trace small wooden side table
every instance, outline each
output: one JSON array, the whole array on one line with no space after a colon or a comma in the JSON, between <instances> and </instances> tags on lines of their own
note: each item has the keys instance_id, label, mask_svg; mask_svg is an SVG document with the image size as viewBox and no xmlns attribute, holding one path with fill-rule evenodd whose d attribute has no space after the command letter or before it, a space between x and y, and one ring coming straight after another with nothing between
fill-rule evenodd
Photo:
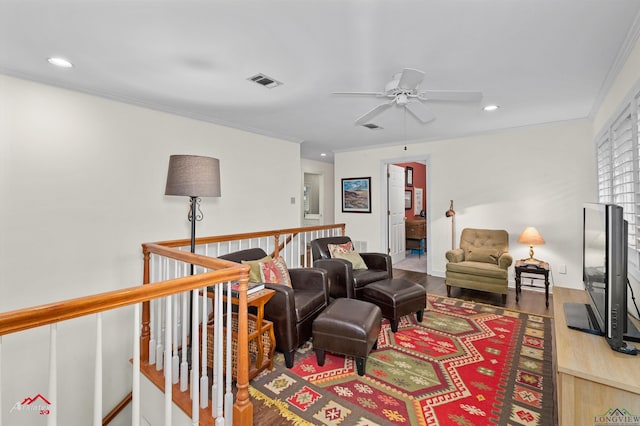
<instances>
[{"instance_id":1,"label":"small wooden side table","mask_svg":"<svg viewBox=\"0 0 640 426\"><path fill-rule=\"evenodd\" d=\"M248 339L250 352L254 349L256 353L250 353L249 357L249 379L251 380L266 368L273 370L275 343L275 337L273 327L273 323L264 319L264 306L273 296L276 291L269 289L263 289L247 296L247 307L256 307L256 315L248 314L249 326L249 332ZM236 367L235 362L236 355L237 324L234 316L232 336L234 341L234 375ZM230 302L234 305L239 305L239 299L232 297ZM213 291L208 291L208 297L213 299ZM222 301L227 302L226 290ZM265 350L265 339L269 349Z\"/></svg>"},{"instance_id":2,"label":"small wooden side table","mask_svg":"<svg viewBox=\"0 0 640 426\"><path fill-rule=\"evenodd\" d=\"M549 264L546 262L541 262L538 264L532 264L526 263L526 260L517 260L515 264L516 299L518 303L521 290L521 273L541 275L544 279L545 291L546 307L549 308ZM532 281L537 278L531 277Z\"/></svg>"}]
</instances>

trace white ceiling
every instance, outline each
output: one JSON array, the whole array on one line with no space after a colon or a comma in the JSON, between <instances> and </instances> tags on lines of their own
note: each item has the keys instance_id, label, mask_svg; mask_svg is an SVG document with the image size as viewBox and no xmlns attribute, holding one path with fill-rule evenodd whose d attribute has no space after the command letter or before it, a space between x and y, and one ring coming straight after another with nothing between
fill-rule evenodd
<instances>
[{"instance_id":1,"label":"white ceiling","mask_svg":"<svg viewBox=\"0 0 640 426\"><path fill-rule=\"evenodd\" d=\"M0 0L0 73L25 78L302 143L302 157L332 162L333 152L417 140L433 140L535 124L590 117L637 37L640 0L250 0L40 0ZM427 74L419 89L479 90L485 94L481 103L427 103L438 119L425 125L396 105L373 120L382 130L371 130L354 124L354 120L383 101L376 98L334 95L333 91L382 91L393 74L405 68L418 68ZM246 79L261 72L285 83L270 90ZM47 57L59 55L71 60L75 68L60 69L47 64ZM480 109L488 103L502 106L491 114Z\"/></svg>"}]
</instances>

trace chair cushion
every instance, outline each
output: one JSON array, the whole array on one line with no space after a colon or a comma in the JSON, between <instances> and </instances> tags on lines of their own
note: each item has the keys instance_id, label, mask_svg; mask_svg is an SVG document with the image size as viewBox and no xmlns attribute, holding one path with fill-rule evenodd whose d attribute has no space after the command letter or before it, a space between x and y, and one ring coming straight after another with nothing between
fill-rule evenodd
<instances>
[{"instance_id":1,"label":"chair cushion","mask_svg":"<svg viewBox=\"0 0 640 426\"><path fill-rule=\"evenodd\" d=\"M353 275L354 287L359 288L376 281L384 280L389 278L389 273L383 270L365 269L353 269Z\"/></svg>"},{"instance_id":2,"label":"chair cushion","mask_svg":"<svg viewBox=\"0 0 640 426\"><path fill-rule=\"evenodd\" d=\"M464 261L457 263L447 263L446 268L447 272L452 272L470 275L487 277L506 280L507 276L508 270L499 268L496 264L482 262Z\"/></svg>"},{"instance_id":3,"label":"chair cushion","mask_svg":"<svg viewBox=\"0 0 640 426\"><path fill-rule=\"evenodd\" d=\"M283 284L290 287L292 286L290 277L286 263L280 256L271 260L259 261L258 264L261 281L266 283Z\"/></svg>"},{"instance_id":4,"label":"chair cushion","mask_svg":"<svg viewBox=\"0 0 640 426\"><path fill-rule=\"evenodd\" d=\"M325 297L324 292L315 290L297 289L294 294L295 306L296 322L299 323L314 314L320 309L324 309L325 305Z\"/></svg>"}]
</instances>

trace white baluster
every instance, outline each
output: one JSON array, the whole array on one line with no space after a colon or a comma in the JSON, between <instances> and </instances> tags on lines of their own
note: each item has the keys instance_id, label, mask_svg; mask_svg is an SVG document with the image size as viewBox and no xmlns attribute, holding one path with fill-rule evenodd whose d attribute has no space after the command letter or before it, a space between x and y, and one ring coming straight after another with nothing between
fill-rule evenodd
<instances>
[{"instance_id":1,"label":"white baluster","mask_svg":"<svg viewBox=\"0 0 640 426\"><path fill-rule=\"evenodd\" d=\"M93 418L93 426L102 426L102 314L97 312L96 319L96 344L94 380L94 395Z\"/></svg>"},{"instance_id":2,"label":"white baluster","mask_svg":"<svg viewBox=\"0 0 640 426\"><path fill-rule=\"evenodd\" d=\"M187 292L183 292L181 297L182 299L182 324L181 328L182 332L182 361L180 365L180 391L185 392L188 388L188 380L187 341L187 319L188 301L189 293Z\"/></svg>"},{"instance_id":3,"label":"white baluster","mask_svg":"<svg viewBox=\"0 0 640 426\"><path fill-rule=\"evenodd\" d=\"M150 319L150 338L148 346L149 346L149 364L153 366L156 362L156 351L155 328L156 323L155 314L155 309L157 301L153 300L149 301Z\"/></svg>"},{"instance_id":4,"label":"white baluster","mask_svg":"<svg viewBox=\"0 0 640 426\"><path fill-rule=\"evenodd\" d=\"M50 413L47 417L47 426L57 426L57 406L58 402L57 397L57 324L55 323L50 326L50 346L49 369L49 390L48 395L50 403L49 409Z\"/></svg>"},{"instance_id":5,"label":"white baluster","mask_svg":"<svg viewBox=\"0 0 640 426\"><path fill-rule=\"evenodd\" d=\"M2 403L2 353L2 336L0 336L0 408L3 406ZM2 426L2 409L0 409L0 422L0 426Z\"/></svg>"},{"instance_id":6,"label":"white baluster","mask_svg":"<svg viewBox=\"0 0 640 426\"><path fill-rule=\"evenodd\" d=\"M232 284L230 280L227 284L227 309L226 328L227 326L226 335L226 387L224 411L225 419L225 423L227 426L231 426L233 422L233 406L232 381L232 311L231 298L232 300L231 287Z\"/></svg>"},{"instance_id":7,"label":"white baluster","mask_svg":"<svg viewBox=\"0 0 640 426\"><path fill-rule=\"evenodd\" d=\"M218 301L219 297L219 285L214 286L214 298L213 302L214 322L213 326L214 332L212 337L213 343L212 352L213 350L213 381L211 391L212 410L211 411L212 417L216 417L216 411L218 403L218 390L220 380L218 366L223 361L219 358L218 351L218 347L222 342L219 327L221 321L219 305Z\"/></svg>"},{"instance_id":8,"label":"white baluster","mask_svg":"<svg viewBox=\"0 0 640 426\"><path fill-rule=\"evenodd\" d=\"M192 290L192 306L193 311L191 314L191 322L192 326L191 335L192 336L191 343L192 350L191 353L192 360L191 383L192 413L192 426L199 426L199 392L198 385L199 369L198 360L199 360L198 347L198 295L196 290Z\"/></svg>"},{"instance_id":9,"label":"white baluster","mask_svg":"<svg viewBox=\"0 0 640 426\"><path fill-rule=\"evenodd\" d=\"M216 366L217 370L216 369L217 380L216 384L217 388L216 399L216 425L222 426L224 424L223 407L224 400L223 397L224 386L223 365L223 345L224 341L223 328L223 284L219 283L216 287L216 309L219 313L217 316L217 334L215 343L216 347L216 353L215 357L219 360Z\"/></svg>"},{"instance_id":10,"label":"white baluster","mask_svg":"<svg viewBox=\"0 0 640 426\"><path fill-rule=\"evenodd\" d=\"M163 299L157 299L156 302L157 311L156 318L156 328L157 332L156 345L155 352L156 350L156 370L158 371L162 370L164 364L163 355L164 351L163 342L163 338L162 334L164 327L164 323L162 313L162 307Z\"/></svg>"},{"instance_id":11,"label":"white baluster","mask_svg":"<svg viewBox=\"0 0 640 426\"><path fill-rule=\"evenodd\" d=\"M140 339L141 329L140 331L141 323L140 318L141 304L139 303L134 305L134 312L133 355L132 387L132 426L140 426Z\"/></svg>"},{"instance_id":12,"label":"white baluster","mask_svg":"<svg viewBox=\"0 0 640 426\"><path fill-rule=\"evenodd\" d=\"M149 356L149 364L153 366L156 362L156 342L155 335L157 323L155 312L155 308L157 303L156 299L149 302L150 318L150 331L149 350L148 348ZM159 262L158 257L152 254L150 260L151 263L150 268L150 283L156 282L157 278L156 266Z\"/></svg>"},{"instance_id":13,"label":"white baluster","mask_svg":"<svg viewBox=\"0 0 640 426\"><path fill-rule=\"evenodd\" d=\"M165 303L166 312L165 315L165 352L164 356L165 364L165 370L164 374L165 380L165 400L164 398L165 405L164 410L165 422L164 420L165 426L171 426L172 418L172 377L171 368L172 370L171 355L172 329L172 296L167 296Z\"/></svg>"},{"instance_id":14,"label":"white baluster","mask_svg":"<svg viewBox=\"0 0 640 426\"><path fill-rule=\"evenodd\" d=\"M167 299L157 299L157 334L156 357L156 370L159 371L163 369L166 363L164 358L165 350L165 345L170 345L170 341L163 340L163 337L166 333L166 327L171 327L171 322L167 323L166 317L163 321L162 309L162 305L167 303ZM166 280L168 275L169 267L169 259L163 257L162 267L160 270L160 280Z\"/></svg>"},{"instance_id":15,"label":"white baluster","mask_svg":"<svg viewBox=\"0 0 640 426\"><path fill-rule=\"evenodd\" d=\"M209 389L207 370L207 289L205 286L202 290L202 319L201 332L202 336L200 344L201 348L201 355L202 359L201 366L200 389L201 390L200 397L200 407L205 409L208 405L208 387Z\"/></svg>"},{"instance_id":16,"label":"white baluster","mask_svg":"<svg viewBox=\"0 0 640 426\"><path fill-rule=\"evenodd\" d=\"M178 337L179 339L178 330L178 311L179 313L178 307L179 295L175 295L175 297L172 297L173 301L173 312L174 312L172 324L173 326L173 335L172 346L173 350L172 365L172 383L176 384L179 380L179 368L178 345Z\"/></svg>"}]
</instances>

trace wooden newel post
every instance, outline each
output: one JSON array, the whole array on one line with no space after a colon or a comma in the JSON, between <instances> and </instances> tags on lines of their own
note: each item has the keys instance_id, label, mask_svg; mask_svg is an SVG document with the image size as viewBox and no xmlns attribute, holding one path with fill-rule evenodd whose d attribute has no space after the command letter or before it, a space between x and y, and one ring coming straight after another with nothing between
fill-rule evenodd
<instances>
[{"instance_id":1,"label":"wooden newel post","mask_svg":"<svg viewBox=\"0 0 640 426\"><path fill-rule=\"evenodd\" d=\"M237 390L236 399L233 409L233 425L253 425L253 405L249 397L248 387L249 375L248 331L248 313L247 302L248 266L247 271L243 273L239 281L240 286L238 311L237 352Z\"/></svg>"},{"instance_id":2,"label":"wooden newel post","mask_svg":"<svg viewBox=\"0 0 640 426\"><path fill-rule=\"evenodd\" d=\"M140 338L140 358L141 363L146 363L149 359L150 322L150 301L145 301L142 305L142 326ZM149 284L150 278L150 252L143 246L144 265L143 276L143 285Z\"/></svg>"}]
</instances>

